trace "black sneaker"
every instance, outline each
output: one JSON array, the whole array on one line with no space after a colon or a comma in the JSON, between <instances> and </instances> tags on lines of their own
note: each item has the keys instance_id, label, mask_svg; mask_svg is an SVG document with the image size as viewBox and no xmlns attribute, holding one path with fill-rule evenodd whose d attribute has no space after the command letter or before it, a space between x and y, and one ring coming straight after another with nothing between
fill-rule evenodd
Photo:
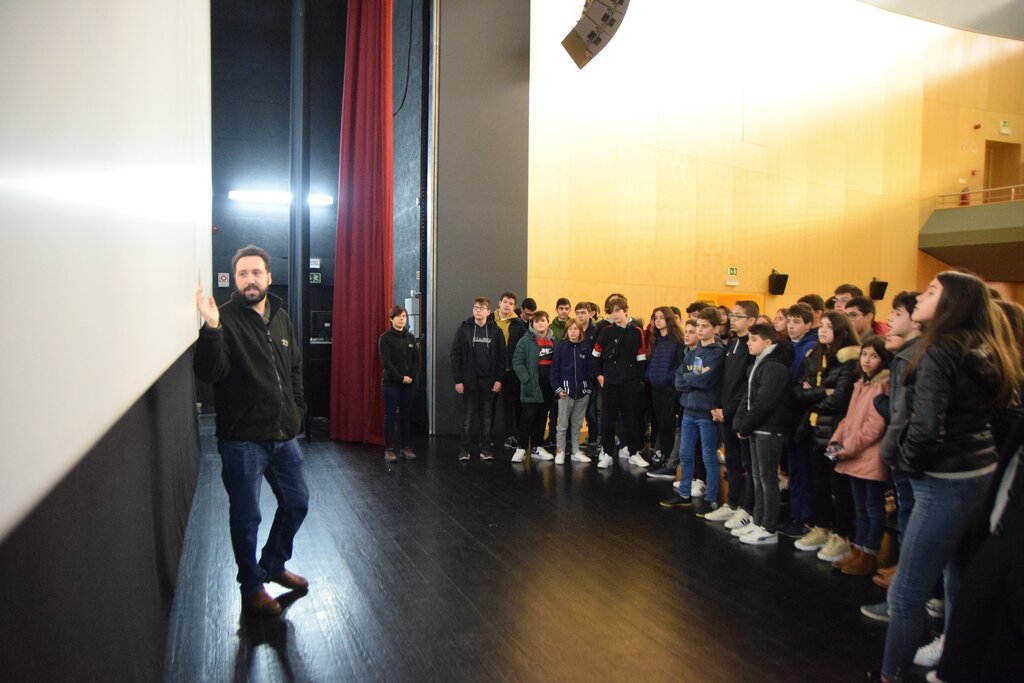
<instances>
[{"instance_id":1,"label":"black sneaker","mask_svg":"<svg viewBox=\"0 0 1024 683\"><path fill-rule=\"evenodd\" d=\"M459 451L458 458L459 462L467 462L470 460L471 456L469 451L463 449Z\"/></svg>"},{"instance_id":2,"label":"black sneaker","mask_svg":"<svg viewBox=\"0 0 1024 683\"><path fill-rule=\"evenodd\" d=\"M779 533L790 538L800 538L809 532L809 527L803 523L791 520L779 528Z\"/></svg>"},{"instance_id":3,"label":"black sneaker","mask_svg":"<svg viewBox=\"0 0 1024 683\"><path fill-rule=\"evenodd\" d=\"M482 451L480 454L481 461L486 461L488 462L493 460L494 458L493 454L487 451Z\"/></svg>"},{"instance_id":4,"label":"black sneaker","mask_svg":"<svg viewBox=\"0 0 1024 683\"><path fill-rule=\"evenodd\" d=\"M670 468L665 466L647 470L649 471L646 474L648 478L667 480L674 480L676 473L675 468Z\"/></svg>"},{"instance_id":5,"label":"black sneaker","mask_svg":"<svg viewBox=\"0 0 1024 683\"><path fill-rule=\"evenodd\" d=\"M697 506L695 512L696 517L702 519L706 517L706 515L718 509L718 504L707 502L701 500Z\"/></svg>"},{"instance_id":6,"label":"black sneaker","mask_svg":"<svg viewBox=\"0 0 1024 683\"><path fill-rule=\"evenodd\" d=\"M505 448L515 450L518 446L518 440L516 436L510 436L505 440L504 445Z\"/></svg>"},{"instance_id":7,"label":"black sneaker","mask_svg":"<svg viewBox=\"0 0 1024 683\"><path fill-rule=\"evenodd\" d=\"M680 508L691 507L693 504L692 498L688 497L683 497L679 495L675 495L667 499L661 501L659 505L664 508Z\"/></svg>"}]
</instances>

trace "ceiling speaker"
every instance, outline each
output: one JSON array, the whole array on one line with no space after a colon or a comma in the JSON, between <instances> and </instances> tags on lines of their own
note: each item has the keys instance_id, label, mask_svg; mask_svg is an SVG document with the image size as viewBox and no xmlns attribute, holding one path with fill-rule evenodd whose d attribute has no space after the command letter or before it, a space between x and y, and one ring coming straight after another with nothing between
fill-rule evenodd
<instances>
[{"instance_id":1,"label":"ceiling speaker","mask_svg":"<svg viewBox=\"0 0 1024 683\"><path fill-rule=\"evenodd\" d=\"M629 0L587 0L582 13L576 25L563 40L561 43L580 70L600 52L618 29L628 7Z\"/></svg>"}]
</instances>

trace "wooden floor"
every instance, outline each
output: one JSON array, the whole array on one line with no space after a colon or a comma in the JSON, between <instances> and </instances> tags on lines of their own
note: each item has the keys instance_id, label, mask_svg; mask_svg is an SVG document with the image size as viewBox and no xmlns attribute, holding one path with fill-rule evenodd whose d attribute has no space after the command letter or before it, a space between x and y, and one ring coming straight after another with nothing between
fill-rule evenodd
<instances>
[{"instance_id":1,"label":"wooden floor","mask_svg":"<svg viewBox=\"0 0 1024 683\"><path fill-rule=\"evenodd\" d=\"M171 681L730 681L860 681L880 664L885 625L861 618L859 605L884 598L868 579L843 576L810 553L796 552L788 538L772 548L741 545L719 524L705 523L686 510L661 510L657 503L670 492L669 482L655 482L630 465L598 471L595 465L511 465L508 450L494 463L457 463L452 439L423 440L420 460L386 467L378 448L325 442L304 442L312 503L289 568L311 579L310 593L290 600L281 618L241 617L227 522L227 504L209 424L204 421L204 460L187 536L170 628L167 677ZM261 544L274 510L273 496L265 485Z\"/></svg>"}]
</instances>

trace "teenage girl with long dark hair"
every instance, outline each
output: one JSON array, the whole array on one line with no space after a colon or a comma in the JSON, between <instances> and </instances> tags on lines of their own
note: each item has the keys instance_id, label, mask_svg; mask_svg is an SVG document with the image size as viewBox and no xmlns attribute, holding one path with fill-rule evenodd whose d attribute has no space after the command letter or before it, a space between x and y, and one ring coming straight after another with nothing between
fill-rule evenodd
<instances>
[{"instance_id":1,"label":"teenage girl with long dark hair","mask_svg":"<svg viewBox=\"0 0 1024 683\"><path fill-rule=\"evenodd\" d=\"M920 295L912 317L926 329L905 381L909 420L899 436L898 470L910 473L915 502L903 540L899 570L888 592L889 618L881 680L896 683L905 679L916 650L927 638L925 604L940 576L944 577L947 632L949 619L956 606L962 565L961 544L981 507L998 461L991 426L997 411L1017 400L1016 392L1021 380L1021 363L1014 350L1007 321L995 308L986 285L976 276L946 270L938 275Z\"/></svg>"}]
</instances>

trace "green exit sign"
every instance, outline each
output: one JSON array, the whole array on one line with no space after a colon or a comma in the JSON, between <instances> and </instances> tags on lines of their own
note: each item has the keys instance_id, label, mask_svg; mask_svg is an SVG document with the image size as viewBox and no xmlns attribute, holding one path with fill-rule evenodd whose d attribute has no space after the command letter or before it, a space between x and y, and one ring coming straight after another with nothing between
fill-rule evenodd
<instances>
[{"instance_id":1,"label":"green exit sign","mask_svg":"<svg viewBox=\"0 0 1024 683\"><path fill-rule=\"evenodd\" d=\"M727 270L727 275L730 276L738 276L739 272L737 267L729 267Z\"/></svg>"},{"instance_id":2,"label":"green exit sign","mask_svg":"<svg viewBox=\"0 0 1024 683\"><path fill-rule=\"evenodd\" d=\"M322 274L318 272L310 272L309 275L309 284L322 284Z\"/></svg>"}]
</instances>

